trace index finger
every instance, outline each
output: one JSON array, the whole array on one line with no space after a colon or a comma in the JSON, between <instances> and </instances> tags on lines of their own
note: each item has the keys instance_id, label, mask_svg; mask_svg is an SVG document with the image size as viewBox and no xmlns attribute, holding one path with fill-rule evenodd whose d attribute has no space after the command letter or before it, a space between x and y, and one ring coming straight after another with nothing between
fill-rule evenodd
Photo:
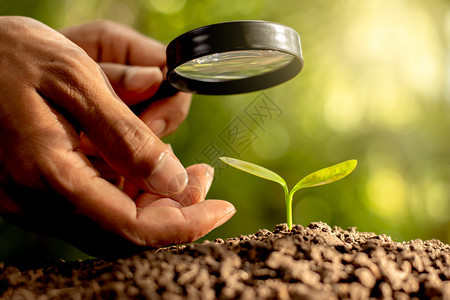
<instances>
[{"instance_id":1,"label":"index finger","mask_svg":"<svg viewBox=\"0 0 450 300\"><path fill-rule=\"evenodd\" d=\"M61 33L85 50L91 58L99 62L109 62L129 65L152 66L158 66L163 70L166 64L165 45L138 32L129 27L109 21L96 21L59 30Z\"/></svg>"},{"instance_id":2,"label":"index finger","mask_svg":"<svg viewBox=\"0 0 450 300\"><path fill-rule=\"evenodd\" d=\"M166 195L170 191L178 193L184 189L187 179L186 171L177 158L172 154L164 143L116 96L105 75L97 64L88 57L85 52L68 42L67 47L62 48L60 52L54 53L49 50L47 54L54 60L58 62L44 68L44 74L36 85L36 95L41 102L45 99L55 105L87 135L100 155L119 173L133 182L142 189L149 192L154 192ZM43 101L44 106L48 105Z\"/></svg>"}]
</instances>

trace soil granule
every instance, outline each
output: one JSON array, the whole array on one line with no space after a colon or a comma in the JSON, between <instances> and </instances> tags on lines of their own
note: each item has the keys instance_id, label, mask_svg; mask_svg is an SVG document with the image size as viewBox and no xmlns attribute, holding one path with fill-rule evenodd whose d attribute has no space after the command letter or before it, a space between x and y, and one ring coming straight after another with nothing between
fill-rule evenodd
<instances>
[{"instance_id":1,"label":"soil granule","mask_svg":"<svg viewBox=\"0 0 450 300\"><path fill-rule=\"evenodd\" d=\"M354 226L345 230L338 227L330 228L327 224L318 222L305 227L296 224L290 232L285 224L277 225L274 231L260 230L255 234L224 240L164 248L154 251L148 251L130 257L111 260L90 260L74 262L61 261L43 267L28 269L7 265L0 265L0 297L10 299L201 299L422 299L441 299L450 300L450 246L438 240L417 240L400 243L392 241L389 236L355 231Z\"/></svg>"}]
</instances>

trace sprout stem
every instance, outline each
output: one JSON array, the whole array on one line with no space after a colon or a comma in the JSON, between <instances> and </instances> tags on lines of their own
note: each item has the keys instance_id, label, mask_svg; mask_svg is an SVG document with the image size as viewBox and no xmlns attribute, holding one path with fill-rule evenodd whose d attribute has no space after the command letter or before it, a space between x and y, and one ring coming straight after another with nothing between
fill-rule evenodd
<instances>
[{"instance_id":1,"label":"sprout stem","mask_svg":"<svg viewBox=\"0 0 450 300\"><path fill-rule=\"evenodd\" d=\"M293 229L292 228L292 195L290 194L288 189L286 185L283 185L283 187L285 195L286 210L287 222L289 230Z\"/></svg>"}]
</instances>

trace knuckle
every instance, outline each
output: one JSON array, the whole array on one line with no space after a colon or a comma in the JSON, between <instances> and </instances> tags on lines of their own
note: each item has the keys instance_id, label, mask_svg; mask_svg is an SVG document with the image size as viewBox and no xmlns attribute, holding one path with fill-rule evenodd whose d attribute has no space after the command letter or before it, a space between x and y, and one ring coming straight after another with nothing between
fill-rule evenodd
<instances>
[{"instance_id":1,"label":"knuckle","mask_svg":"<svg viewBox=\"0 0 450 300\"><path fill-rule=\"evenodd\" d=\"M64 55L60 55L49 60L41 69L44 69L49 76L44 76L38 90L46 96L62 106L67 108L74 105L79 107L77 111L80 111L80 105L84 111L89 111L93 106L87 103L94 98L93 94L99 90L93 87L97 79L101 78L101 74L100 67L93 62L82 49L75 45L68 45L64 50Z\"/></svg>"},{"instance_id":2,"label":"knuckle","mask_svg":"<svg viewBox=\"0 0 450 300\"><path fill-rule=\"evenodd\" d=\"M74 79L80 79L80 77L85 76L86 69L91 72L92 66L91 68L92 63L86 53L80 48L74 44L67 44L63 50L64 54L54 57L49 61L48 70L49 72L53 72L65 79L72 80L68 82L74 83L73 82Z\"/></svg>"}]
</instances>

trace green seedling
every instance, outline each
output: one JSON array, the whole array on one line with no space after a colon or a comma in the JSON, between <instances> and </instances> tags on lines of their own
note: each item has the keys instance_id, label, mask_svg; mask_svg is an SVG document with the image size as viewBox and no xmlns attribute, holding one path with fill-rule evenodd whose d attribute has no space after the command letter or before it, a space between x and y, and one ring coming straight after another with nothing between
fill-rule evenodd
<instances>
[{"instance_id":1,"label":"green seedling","mask_svg":"<svg viewBox=\"0 0 450 300\"><path fill-rule=\"evenodd\" d=\"M311 187L323 185L337 181L348 175L357 167L357 160L350 160L328 167L312 173L303 178L295 185L290 192L285 181L281 176L270 170L255 164L237 159L228 157L219 157L222 161L231 166L240 170L265 179L279 183L284 188L286 207L287 223L290 230L292 229L292 206L293 196L295 192L301 189Z\"/></svg>"}]
</instances>

